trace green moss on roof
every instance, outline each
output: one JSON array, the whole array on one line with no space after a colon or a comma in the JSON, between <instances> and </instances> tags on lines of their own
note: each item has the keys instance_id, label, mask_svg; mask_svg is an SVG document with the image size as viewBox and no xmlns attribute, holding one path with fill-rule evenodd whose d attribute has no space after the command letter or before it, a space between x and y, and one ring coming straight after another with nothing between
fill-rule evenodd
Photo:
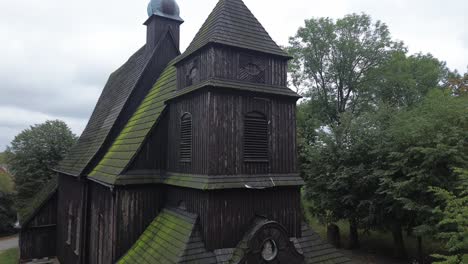
<instances>
[{"instance_id":1,"label":"green moss on roof","mask_svg":"<svg viewBox=\"0 0 468 264\"><path fill-rule=\"evenodd\" d=\"M189 56L209 43L217 43L272 54L285 57L290 56L276 44L264 28L251 12L242 0L220 0L187 49L180 57L176 59L176 62L180 61Z\"/></svg>"},{"instance_id":2,"label":"green moss on roof","mask_svg":"<svg viewBox=\"0 0 468 264\"><path fill-rule=\"evenodd\" d=\"M148 227L129 251L118 262L119 264L142 263L179 263L180 259L183 257L196 223L196 216L176 210L170 210L164 209L152 223Z\"/></svg>"},{"instance_id":3,"label":"green moss on roof","mask_svg":"<svg viewBox=\"0 0 468 264\"><path fill-rule=\"evenodd\" d=\"M168 67L165 69L156 83L142 102L104 157L89 175L89 177L111 184L116 184L120 175L130 162L142 145L150 131L154 127L165 108L164 102L172 95L176 88L176 69L171 62Z\"/></svg>"},{"instance_id":4,"label":"green moss on roof","mask_svg":"<svg viewBox=\"0 0 468 264\"><path fill-rule=\"evenodd\" d=\"M110 76L97 103L92 115L84 131L75 145L64 160L63 159L55 170L71 175L77 176L82 174L84 170L94 157L99 150L111 131L120 114L123 110L124 105L128 101L150 60L152 56L148 56L145 45L130 57L128 61L113 73Z\"/></svg>"},{"instance_id":5,"label":"green moss on roof","mask_svg":"<svg viewBox=\"0 0 468 264\"><path fill-rule=\"evenodd\" d=\"M29 221L42 207L56 192L58 187L58 182L56 176L46 183L38 193L32 198L31 198L30 202L27 207L22 208L18 208L19 220L22 226L26 225Z\"/></svg>"}]
</instances>

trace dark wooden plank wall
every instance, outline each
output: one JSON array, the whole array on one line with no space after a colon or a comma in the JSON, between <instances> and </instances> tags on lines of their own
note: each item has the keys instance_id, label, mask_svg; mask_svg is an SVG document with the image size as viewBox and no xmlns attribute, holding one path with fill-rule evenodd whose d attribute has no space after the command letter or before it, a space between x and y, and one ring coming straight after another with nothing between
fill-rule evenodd
<instances>
[{"instance_id":1,"label":"dark wooden plank wall","mask_svg":"<svg viewBox=\"0 0 468 264\"><path fill-rule=\"evenodd\" d=\"M239 49L227 47L218 46L214 48L214 77L223 79L238 80L240 66L239 63L239 56L243 54L255 57L265 62L264 68L265 74L265 84L269 85L282 86L287 87L287 62L285 59L281 59L271 56L267 56L257 52L249 51L244 51Z\"/></svg>"},{"instance_id":2,"label":"dark wooden plank wall","mask_svg":"<svg viewBox=\"0 0 468 264\"><path fill-rule=\"evenodd\" d=\"M179 90L184 88L188 86L187 81L187 75L193 66L197 66L198 75L196 79L192 84L196 84L200 82L204 81L214 76L214 70L213 66L214 62L214 48L211 46L209 46L204 48L199 51L189 59L188 59L177 66L177 89Z\"/></svg>"},{"instance_id":3,"label":"dark wooden plank wall","mask_svg":"<svg viewBox=\"0 0 468 264\"><path fill-rule=\"evenodd\" d=\"M246 54L264 61L265 81L265 85L287 86L287 59L270 56L257 52L247 51L231 47L216 45L211 45L199 51L188 59L178 65L177 66L178 90L182 89L189 86L186 78L193 66L196 66L198 71L197 81L191 84L195 84L214 77L215 78L231 80L239 80L239 56L242 54Z\"/></svg>"},{"instance_id":4,"label":"dark wooden plank wall","mask_svg":"<svg viewBox=\"0 0 468 264\"><path fill-rule=\"evenodd\" d=\"M147 140L136 157L129 170L131 174L131 171L152 170L165 170L167 167L167 150L168 128L167 130L168 122L168 115L167 113L162 116L160 121L151 133Z\"/></svg>"},{"instance_id":5,"label":"dark wooden plank wall","mask_svg":"<svg viewBox=\"0 0 468 264\"><path fill-rule=\"evenodd\" d=\"M293 173L297 172L296 148L296 112L295 101L271 97L248 95L244 93L226 92L213 92L211 97L210 106L210 149L209 154L210 166L209 175L216 175L251 174L285 173ZM265 163L260 163L244 162L243 157L243 137L244 115L253 111L257 111L265 114L269 122L269 162Z\"/></svg>"},{"instance_id":6,"label":"dark wooden plank wall","mask_svg":"<svg viewBox=\"0 0 468 264\"><path fill-rule=\"evenodd\" d=\"M147 227L156 217L163 205L164 199L161 185L143 185L139 186L135 186L122 188L118 188L116 191L117 206L116 215L116 256L115 260L117 260L127 252Z\"/></svg>"},{"instance_id":7,"label":"dark wooden plank wall","mask_svg":"<svg viewBox=\"0 0 468 264\"><path fill-rule=\"evenodd\" d=\"M56 256L56 235L57 213L57 194L54 194L50 199L40 210L36 215L27 225L23 227L20 233L20 255L22 260L27 260L37 258Z\"/></svg>"},{"instance_id":8,"label":"dark wooden plank wall","mask_svg":"<svg viewBox=\"0 0 468 264\"><path fill-rule=\"evenodd\" d=\"M168 128L170 132L168 135L168 171L181 173L204 174L208 173L209 154L208 145L209 132L208 121L208 105L211 97L209 93L203 92L205 93L196 92L180 99L170 105L169 114L169 123ZM192 163L180 162L179 152L180 138L180 117L187 112L192 113L192 124L193 128L192 133L193 138L192 143Z\"/></svg>"},{"instance_id":9,"label":"dark wooden plank wall","mask_svg":"<svg viewBox=\"0 0 468 264\"><path fill-rule=\"evenodd\" d=\"M251 225L256 216L260 215L268 218L277 221L285 227L290 237L300 237L302 216L300 202L300 191L298 187L284 188L279 188L263 190L235 189L212 191L204 191L185 188L173 187L167 187L167 206L178 207L182 201L188 211L199 215L202 235L204 239L207 249L211 250L221 248L230 248L235 247L242 238Z\"/></svg>"},{"instance_id":10,"label":"dark wooden plank wall","mask_svg":"<svg viewBox=\"0 0 468 264\"><path fill-rule=\"evenodd\" d=\"M56 242L55 238L56 232L56 226L44 226L30 229L22 230L20 233L20 257L22 261L25 261L37 258L51 257L56 256Z\"/></svg>"},{"instance_id":11,"label":"dark wooden plank wall","mask_svg":"<svg viewBox=\"0 0 468 264\"><path fill-rule=\"evenodd\" d=\"M82 237L81 235L82 231L81 228L83 219L82 212L83 190L85 187L85 183L78 180L77 178L61 174L59 176L58 200L57 221L57 257L61 263L78 263L79 259L79 252L81 249L81 244L76 244L81 242L77 240L77 234L80 241ZM71 223L71 236L70 243L67 243L69 227L69 223ZM71 216L69 210L71 207Z\"/></svg>"},{"instance_id":12,"label":"dark wooden plank wall","mask_svg":"<svg viewBox=\"0 0 468 264\"><path fill-rule=\"evenodd\" d=\"M114 199L113 194L109 188L94 182L89 182L88 187L88 209L87 232L87 259L86 263L92 264L97 263L111 263L115 262L114 254L115 236L114 228L115 224L114 205Z\"/></svg>"}]
</instances>

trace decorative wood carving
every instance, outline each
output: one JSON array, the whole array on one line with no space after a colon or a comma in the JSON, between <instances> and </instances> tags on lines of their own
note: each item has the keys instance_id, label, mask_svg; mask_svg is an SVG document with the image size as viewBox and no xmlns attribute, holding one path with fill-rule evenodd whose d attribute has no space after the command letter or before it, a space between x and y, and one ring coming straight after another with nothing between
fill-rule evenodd
<instances>
[{"instance_id":1,"label":"decorative wood carving","mask_svg":"<svg viewBox=\"0 0 468 264\"><path fill-rule=\"evenodd\" d=\"M266 64L264 59L251 55L243 53L239 54L239 64L238 79L244 81L256 83L265 83L265 72Z\"/></svg>"},{"instance_id":2,"label":"decorative wood carving","mask_svg":"<svg viewBox=\"0 0 468 264\"><path fill-rule=\"evenodd\" d=\"M193 60L188 63L187 63L185 71L186 75L186 86L190 86L199 82L200 78L199 73L199 62L198 58L194 58Z\"/></svg>"}]
</instances>

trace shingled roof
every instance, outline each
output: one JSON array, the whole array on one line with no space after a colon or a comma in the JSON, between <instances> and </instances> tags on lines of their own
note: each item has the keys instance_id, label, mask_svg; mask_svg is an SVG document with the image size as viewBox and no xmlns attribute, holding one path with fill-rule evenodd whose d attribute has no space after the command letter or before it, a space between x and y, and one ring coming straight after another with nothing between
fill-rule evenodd
<instances>
[{"instance_id":1,"label":"shingled roof","mask_svg":"<svg viewBox=\"0 0 468 264\"><path fill-rule=\"evenodd\" d=\"M47 182L36 195L35 195L30 199L30 203L26 207L18 209L19 221L21 226L25 226L39 211L56 193L58 186L58 181L56 177L54 177Z\"/></svg>"},{"instance_id":2,"label":"shingled roof","mask_svg":"<svg viewBox=\"0 0 468 264\"><path fill-rule=\"evenodd\" d=\"M101 147L106 139L135 87L151 57L145 50L145 46L143 46L122 66L117 70L111 74L105 86L91 117L84 131L76 144L71 150L68 155L59 165L56 170L63 173L75 176L81 175L86 167Z\"/></svg>"},{"instance_id":3,"label":"shingled roof","mask_svg":"<svg viewBox=\"0 0 468 264\"><path fill-rule=\"evenodd\" d=\"M118 262L119 264L136 263L196 263L217 264L237 263L238 259L236 252L243 252L242 240L236 248L228 248L218 249L212 252L206 250L204 243L200 235L197 224L197 215L178 209L173 209L164 209L147 228L131 248ZM303 255L307 264L336 264L353 263L350 259L346 257L335 248L324 241L304 223L302 226L302 238L290 238L299 253Z\"/></svg>"},{"instance_id":4,"label":"shingled roof","mask_svg":"<svg viewBox=\"0 0 468 264\"><path fill-rule=\"evenodd\" d=\"M201 259L205 263L217 263L214 254L206 251L203 243L199 234L196 230L197 215L192 214L178 209L164 209L148 227L129 251L117 262L120 264L141 263L139 264L150 263L200 263Z\"/></svg>"},{"instance_id":5,"label":"shingled roof","mask_svg":"<svg viewBox=\"0 0 468 264\"><path fill-rule=\"evenodd\" d=\"M244 3L242 0L220 0L187 49L176 61L176 63L182 60L201 48L210 43L217 43L240 48L248 49L285 57L290 56L278 46Z\"/></svg>"},{"instance_id":6,"label":"shingled roof","mask_svg":"<svg viewBox=\"0 0 468 264\"><path fill-rule=\"evenodd\" d=\"M163 72L156 83L150 91L124 128L104 157L100 162L93 170L88 177L96 179L100 181L112 184L117 184L119 176L139 150L150 131L157 123L161 114L164 110L166 106L164 103L171 95L176 88L176 70L171 62Z\"/></svg>"}]
</instances>

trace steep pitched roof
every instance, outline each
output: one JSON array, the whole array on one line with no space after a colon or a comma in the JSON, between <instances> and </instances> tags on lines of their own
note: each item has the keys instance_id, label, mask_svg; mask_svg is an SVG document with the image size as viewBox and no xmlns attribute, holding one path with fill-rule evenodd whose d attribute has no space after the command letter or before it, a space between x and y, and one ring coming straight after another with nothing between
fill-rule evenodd
<instances>
[{"instance_id":1,"label":"steep pitched roof","mask_svg":"<svg viewBox=\"0 0 468 264\"><path fill-rule=\"evenodd\" d=\"M220 0L187 49L176 61L177 62L182 60L209 43L217 43L277 55L285 57L290 56L275 43L267 32L243 2L242 0Z\"/></svg>"},{"instance_id":2,"label":"steep pitched roof","mask_svg":"<svg viewBox=\"0 0 468 264\"><path fill-rule=\"evenodd\" d=\"M118 262L119 264L142 263L212 263L216 263L216 259L213 253L206 251L200 236L196 229L197 216L178 209L164 209L148 227L129 251Z\"/></svg>"},{"instance_id":3,"label":"steep pitched roof","mask_svg":"<svg viewBox=\"0 0 468 264\"><path fill-rule=\"evenodd\" d=\"M236 248L228 248L218 249L212 252L206 250L197 225L197 215L193 214L177 209L164 209L148 227L132 247L118 262L119 264L136 263L190 263L217 264L238 263L239 257L246 249L247 242L242 240ZM336 264L353 263L350 259L346 257L335 248L323 240L304 223L302 224L302 238L289 238L298 252L304 256L305 263L310 264ZM255 227L246 233L244 239L249 238Z\"/></svg>"},{"instance_id":4,"label":"steep pitched roof","mask_svg":"<svg viewBox=\"0 0 468 264\"><path fill-rule=\"evenodd\" d=\"M39 192L30 199L30 203L24 208L18 209L19 219L21 226L25 226L53 196L56 192L58 187L58 181L56 177L54 177L45 184Z\"/></svg>"},{"instance_id":5,"label":"steep pitched roof","mask_svg":"<svg viewBox=\"0 0 468 264\"><path fill-rule=\"evenodd\" d=\"M104 157L88 176L88 177L96 179L100 181L112 184L116 184L119 179L119 176L129 163L140 148L150 131L158 121L160 116L166 107L164 103L176 89L176 71L173 63L169 63L169 65L163 72L156 83L142 102L112 145Z\"/></svg>"},{"instance_id":6,"label":"steep pitched roof","mask_svg":"<svg viewBox=\"0 0 468 264\"><path fill-rule=\"evenodd\" d=\"M345 256L330 244L321 239L321 238L318 234L311 230L307 224L303 223L302 226L302 237L295 240L296 247L298 247L300 251L305 257L306 263L311 264L332 264L353 263L349 258Z\"/></svg>"},{"instance_id":7,"label":"steep pitched roof","mask_svg":"<svg viewBox=\"0 0 468 264\"><path fill-rule=\"evenodd\" d=\"M83 171L101 147L111 130L135 87L151 57L145 50L145 46L143 46L120 68L110 75L91 117L84 131L76 144L71 150L67 157L62 161L56 169L57 171L76 176L81 175Z\"/></svg>"}]
</instances>

